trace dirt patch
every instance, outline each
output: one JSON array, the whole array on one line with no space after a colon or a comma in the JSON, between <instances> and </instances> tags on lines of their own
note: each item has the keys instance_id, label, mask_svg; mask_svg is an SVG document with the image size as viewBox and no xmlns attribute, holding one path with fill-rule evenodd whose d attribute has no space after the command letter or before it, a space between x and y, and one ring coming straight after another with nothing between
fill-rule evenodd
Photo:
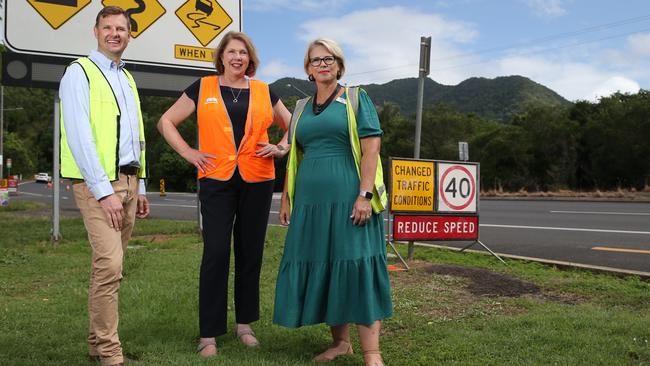
<instances>
[{"instance_id":1,"label":"dirt patch","mask_svg":"<svg viewBox=\"0 0 650 366\"><path fill-rule=\"evenodd\" d=\"M532 283L527 282L502 274L482 269L473 268L449 265L435 265L431 264L423 268L427 273L434 273L468 278L470 282L467 286L468 291L472 294L478 296L491 296L518 297L527 294L536 294L540 292L540 288Z\"/></svg>"},{"instance_id":2,"label":"dirt patch","mask_svg":"<svg viewBox=\"0 0 650 366\"><path fill-rule=\"evenodd\" d=\"M436 265L426 262L414 261L409 263L410 271L391 273L394 311L406 314L415 314L419 317L424 317L428 324L453 321L470 318L481 318L497 316L512 316L525 313L528 309L525 305L503 298L523 296L530 297L538 301L545 301L538 298L540 290L537 286L505 275L480 269L448 265ZM390 333L397 333L404 331L397 325L384 330Z\"/></svg>"}]
</instances>

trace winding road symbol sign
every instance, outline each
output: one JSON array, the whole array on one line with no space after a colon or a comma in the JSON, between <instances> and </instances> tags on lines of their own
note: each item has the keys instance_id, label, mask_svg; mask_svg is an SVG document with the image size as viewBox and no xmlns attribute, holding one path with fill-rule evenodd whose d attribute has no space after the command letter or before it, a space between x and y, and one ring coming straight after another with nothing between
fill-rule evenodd
<instances>
[{"instance_id":1,"label":"winding road symbol sign","mask_svg":"<svg viewBox=\"0 0 650 366\"><path fill-rule=\"evenodd\" d=\"M233 22L233 20L216 0L188 0L176 10L176 14L181 21L200 43L205 47L211 42Z\"/></svg>"},{"instance_id":2,"label":"winding road symbol sign","mask_svg":"<svg viewBox=\"0 0 650 366\"><path fill-rule=\"evenodd\" d=\"M91 0L26 0L36 11L53 29L57 29L60 27L86 6L91 3Z\"/></svg>"},{"instance_id":3,"label":"winding road symbol sign","mask_svg":"<svg viewBox=\"0 0 650 366\"><path fill-rule=\"evenodd\" d=\"M478 191L477 186L477 165L465 164L438 163L438 168L438 187L439 191L438 198L438 212L476 212Z\"/></svg>"},{"instance_id":4,"label":"winding road symbol sign","mask_svg":"<svg viewBox=\"0 0 650 366\"><path fill-rule=\"evenodd\" d=\"M131 37L136 38L166 13L165 8L156 0L102 0L102 6L117 6L122 8L129 14L131 22Z\"/></svg>"}]
</instances>

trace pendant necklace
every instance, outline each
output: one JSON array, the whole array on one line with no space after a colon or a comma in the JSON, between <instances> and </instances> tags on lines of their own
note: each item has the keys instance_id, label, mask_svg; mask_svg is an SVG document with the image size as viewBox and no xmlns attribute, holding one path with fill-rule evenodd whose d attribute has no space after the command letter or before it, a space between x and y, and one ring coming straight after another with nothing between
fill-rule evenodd
<instances>
[{"instance_id":1,"label":"pendant necklace","mask_svg":"<svg viewBox=\"0 0 650 366\"><path fill-rule=\"evenodd\" d=\"M240 95L243 89L239 89L239 90L236 96L235 95L235 94L232 87L229 87L233 98L232 102L236 103L238 102L238 98Z\"/></svg>"},{"instance_id":2,"label":"pendant necklace","mask_svg":"<svg viewBox=\"0 0 650 366\"><path fill-rule=\"evenodd\" d=\"M328 98L323 104L318 104L317 101L317 91L315 94L313 98L313 105L312 103L313 111L314 115L317 115L321 113L333 100L338 93L342 85L338 84L337 84L336 88Z\"/></svg>"}]
</instances>

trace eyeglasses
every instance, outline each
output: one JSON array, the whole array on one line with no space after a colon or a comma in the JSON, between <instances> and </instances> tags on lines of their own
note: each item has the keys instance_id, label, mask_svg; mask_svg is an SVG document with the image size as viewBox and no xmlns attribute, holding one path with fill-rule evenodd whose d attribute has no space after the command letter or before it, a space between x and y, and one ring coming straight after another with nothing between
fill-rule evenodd
<instances>
[{"instance_id":1,"label":"eyeglasses","mask_svg":"<svg viewBox=\"0 0 650 366\"><path fill-rule=\"evenodd\" d=\"M332 65L336 59L334 56L326 56L324 57L315 57L310 59L310 65L314 67L317 67L321 65L321 62L324 62L325 65Z\"/></svg>"}]
</instances>

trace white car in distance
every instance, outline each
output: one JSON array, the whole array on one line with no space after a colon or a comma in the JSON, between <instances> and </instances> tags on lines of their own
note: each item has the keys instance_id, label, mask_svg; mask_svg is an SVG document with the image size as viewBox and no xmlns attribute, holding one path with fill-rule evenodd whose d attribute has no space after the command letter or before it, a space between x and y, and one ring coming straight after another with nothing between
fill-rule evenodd
<instances>
[{"instance_id":1,"label":"white car in distance","mask_svg":"<svg viewBox=\"0 0 650 366\"><path fill-rule=\"evenodd\" d=\"M38 172L40 173L35 174L34 178L36 182L47 183L48 183L52 181L52 177L47 173L43 172Z\"/></svg>"}]
</instances>

